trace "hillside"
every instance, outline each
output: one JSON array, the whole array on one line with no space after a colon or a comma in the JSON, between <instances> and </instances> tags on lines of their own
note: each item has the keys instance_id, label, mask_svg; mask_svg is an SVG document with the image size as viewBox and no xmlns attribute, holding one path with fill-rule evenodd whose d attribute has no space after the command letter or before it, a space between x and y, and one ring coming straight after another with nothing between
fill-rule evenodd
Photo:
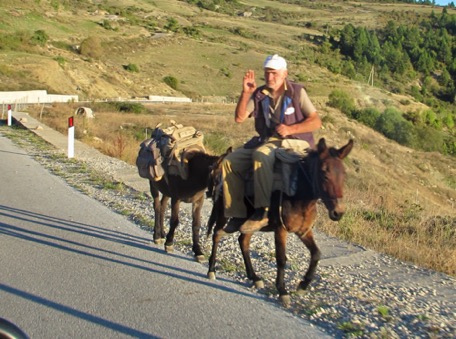
<instances>
[{"instance_id":1,"label":"hillside","mask_svg":"<svg viewBox=\"0 0 456 339\"><path fill-rule=\"evenodd\" d=\"M311 94L325 96L334 88L346 88L363 100L363 95L353 88L360 87L342 77L338 77L310 62L291 62L300 51L294 47L313 48L309 43L298 39L300 35L321 36L327 27L340 27L348 22L371 27L384 24L396 12L430 13L441 9L437 7L400 4L382 4L367 2L321 1L317 4L309 1L302 1L302 6L264 0L249 1L248 6L241 3L226 14L205 10L184 1L73 1L28 0L19 2L7 0L0 5L0 33L14 36L2 41L0 60L0 90L47 89L49 93L64 94L78 94L81 100L101 99L115 97L129 98L150 95L184 95L192 97L211 96L236 97L239 90L239 76L247 69L261 70L261 65L267 53L279 53L290 59L290 74L297 77L307 85ZM48 37L46 44L11 48L10 44L17 47L18 42L12 40L23 41L38 30L43 30ZM175 77L179 82L178 92L171 88L162 81L165 76ZM268 11L278 10L282 13L280 19L268 21L262 20ZM136 65L139 72L128 72L124 67L130 64ZM84 48L83 44L90 38L93 42Z\"/></svg>"},{"instance_id":2,"label":"hillside","mask_svg":"<svg viewBox=\"0 0 456 339\"><path fill-rule=\"evenodd\" d=\"M212 129L217 130L215 116L230 124L235 100L241 88L241 79L245 69L255 69L260 76L263 59L268 53L280 53L289 60L291 77L304 83L324 122L324 128L316 134L326 137L331 145L341 146L350 138L355 138L355 148L348 160L348 203L351 210L367 219L366 213L375 213L379 225L394 213L403 217L404 233L408 233L407 223L426 224L425 237L434 237L440 226L448 242L448 249L437 253L429 250L424 254L416 252L411 244L400 248L390 239L396 236L392 231L379 243L355 237L350 240L368 245L383 251L417 263L421 256L428 256L429 266L456 275L456 159L435 153L420 152L398 145L376 132L348 118L339 111L327 105L328 95L335 89L342 89L350 93L359 107L374 106L381 111L387 107L396 107L406 112L425 107L409 96L391 93L361 81L356 82L330 72L314 63L297 59L300 49L313 50L310 43L296 38L304 33L316 37L323 34L326 26L341 27L349 22L370 27L382 25L400 12L410 13L410 17L442 10L438 7L393 3L389 4L359 1L300 1L301 5L265 0L237 2L230 15L201 9L184 1L155 0L91 1L3 0L0 6L0 34L17 37L3 40L0 50L0 91L11 90L46 89L51 93L80 95L80 100L143 97L149 95L189 96L194 99L224 97L231 103L224 106L201 105L156 107L160 114L149 118L149 122L172 115L183 123L192 123L207 133ZM360 224L347 217L342 225L325 226L328 233L350 237L349 233L340 235L344 227L365 227L366 238L376 230L369 222ZM8 48L37 30L43 30L49 38L47 43L17 48ZM274 14L273 9L279 9L287 16L266 21L261 17ZM176 78L179 84L175 90L162 80L168 76ZM224 133L234 133L245 137L244 127L235 127L229 131L225 126ZM129 64L137 66L138 72L125 70ZM132 123L135 117L122 118ZM388 230L391 225L380 225ZM237 144L243 140L233 139Z\"/></svg>"}]
</instances>

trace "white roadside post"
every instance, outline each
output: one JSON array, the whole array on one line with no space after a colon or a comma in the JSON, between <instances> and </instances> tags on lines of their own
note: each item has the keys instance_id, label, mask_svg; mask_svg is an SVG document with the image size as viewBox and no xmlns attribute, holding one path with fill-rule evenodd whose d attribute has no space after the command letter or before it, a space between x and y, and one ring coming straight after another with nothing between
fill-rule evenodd
<instances>
[{"instance_id":1,"label":"white roadside post","mask_svg":"<svg viewBox=\"0 0 456 339\"><path fill-rule=\"evenodd\" d=\"M7 126L12 126L12 114L11 105L8 105L7 120Z\"/></svg>"},{"instance_id":2,"label":"white roadside post","mask_svg":"<svg viewBox=\"0 0 456 339\"><path fill-rule=\"evenodd\" d=\"M74 156L74 118L72 117L71 116L68 120L68 158L73 158Z\"/></svg>"}]
</instances>

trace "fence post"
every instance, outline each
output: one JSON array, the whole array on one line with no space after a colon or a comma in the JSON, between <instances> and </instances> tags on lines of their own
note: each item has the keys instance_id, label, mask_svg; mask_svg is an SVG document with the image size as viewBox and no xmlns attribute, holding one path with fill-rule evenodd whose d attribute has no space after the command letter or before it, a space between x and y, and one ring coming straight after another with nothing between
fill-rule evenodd
<instances>
[{"instance_id":1,"label":"fence post","mask_svg":"<svg viewBox=\"0 0 456 339\"><path fill-rule=\"evenodd\" d=\"M68 158L73 158L74 156L74 118L72 117L71 116L68 120Z\"/></svg>"},{"instance_id":2,"label":"fence post","mask_svg":"<svg viewBox=\"0 0 456 339\"><path fill-rule=\"evenodd\" d=\"M11 106L9 103L8 108L7 124L8 126L12 126L12 113Z\"/></svg>"}]
</instances>

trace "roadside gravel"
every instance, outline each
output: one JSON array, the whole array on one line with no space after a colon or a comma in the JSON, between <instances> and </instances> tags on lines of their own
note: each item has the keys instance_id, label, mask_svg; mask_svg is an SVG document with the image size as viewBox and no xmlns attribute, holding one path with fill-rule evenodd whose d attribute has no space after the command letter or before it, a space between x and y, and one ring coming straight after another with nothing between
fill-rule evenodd
<instances>
[{"instance_id":1,"label":"roadside gravel","mask_svg":"<svg viewBox=\"0 0 456 339\"><path fill-rule=\"evenodd\" d=\"M344 260L324 257L317 271L317 277L305 295L292 294L292 302L288 310L321 328L334 337L385 338L456 338L456 280L449 276L420 268L368 250L358 248L361 254ZM69 184L133 221L146 232L152 232L148 225L152 225L153 216L150 195L139 192L113 179L115 172L131 170L132 166L116 159L100 156L77 161L68 159L59 151L24 130L2 127L0 133L12 139L38 162L51 172L61 177ZM265 280L265 288L257 293L264 296L266 302L278 303L274 282L276 271L273 234L263 233L252 238L252 258L257 271ZM218 254L218 278L234 279L247 288L252 288L245 276L244 267L235 234L223 238ZM293 292L305 272L309 258L308 252L298 239L290 235L287 250L288 263L286 281L289 291ZM191 256L191 219L189 205L184 203L180 218L181 223L176 234L175 249ZM324 244L331 244L339 241L318 232L317 224L316 240L324 254ZM205 226L211 201L206 201L203 216L203 233L207 232ZM203 250L208 254L211 248L211 240L202 235Z\"/></svg>"}]
</instances>

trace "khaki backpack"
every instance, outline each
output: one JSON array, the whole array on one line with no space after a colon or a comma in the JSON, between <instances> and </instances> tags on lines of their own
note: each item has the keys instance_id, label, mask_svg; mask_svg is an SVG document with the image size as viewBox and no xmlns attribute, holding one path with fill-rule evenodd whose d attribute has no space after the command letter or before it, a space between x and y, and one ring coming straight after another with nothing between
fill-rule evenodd
<instances>
[{"instance_id":1,"label":"khaki backpack","mask_svg":"<svg viewBox=\"0 0 456 339\"><path fill-rule=\"evenodd\" d=\"M171 126L165 129L160 128L161 124L157 125L152 134L151 138L146 140L141 143L140 148L136 162L139 174L141 177L157 181L161 179L164 174L171 175L180 175L183 179L187 179L188 175L187 161L184 156L184 152L195 151L206 152L203 142L203 134L198 130L191 126L184 126L171 120Z\"/></svg>"}]
</instances>

